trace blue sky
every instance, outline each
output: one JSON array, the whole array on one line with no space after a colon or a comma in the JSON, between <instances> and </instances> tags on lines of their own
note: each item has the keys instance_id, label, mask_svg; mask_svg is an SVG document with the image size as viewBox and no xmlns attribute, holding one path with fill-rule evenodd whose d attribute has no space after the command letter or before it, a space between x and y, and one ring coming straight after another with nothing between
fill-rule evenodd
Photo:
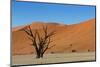
<instances>
[{"instance_id":1,"label":"blue sky","mask_svg":"<svg viewBox=\"0 0 100 67\"><path fill-rule=\"evenodd\" d=\"M82 22L90 19L95 18L95 6L84 6L74 5L70 5L66 4L68 5L54 4L38 3L34 2L36 3L32 2L12 2L12 25L13 27L18 26L29 24L36 21L47 22L55 22L65 24L74 24Z\"/></svg>"}]
</instances>

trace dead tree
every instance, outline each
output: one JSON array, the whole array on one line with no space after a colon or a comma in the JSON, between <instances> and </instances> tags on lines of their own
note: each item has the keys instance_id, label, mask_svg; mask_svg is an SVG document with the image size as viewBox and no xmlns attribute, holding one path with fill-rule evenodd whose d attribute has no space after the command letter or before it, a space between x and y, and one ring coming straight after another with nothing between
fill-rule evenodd
<instances>
[{"instance_id":1,"label":"dead tree","mask_svg":"<svg viewBox=\"0 0 100 67\"><path fill-rule=\"evenodd\" d=\"M32 31L31 27L29 26L31 25L27 26L27 28L24 28L23 31L27 33L25 34L27 34L29 39L32 41L32 45L35 49L36 53L36 58L43 58L44 53L48 50L46 49L49 49L53 47L54 46L56 45L49 46L49 45L52 41L51 42L51 37L56 33L54 31L50 32L48 32L48 27L47 26L43 26L42 31L43 31L43 35L42 36L40 32L39 34L39 30L36 29Z\"/></svg>"}]
</instances>

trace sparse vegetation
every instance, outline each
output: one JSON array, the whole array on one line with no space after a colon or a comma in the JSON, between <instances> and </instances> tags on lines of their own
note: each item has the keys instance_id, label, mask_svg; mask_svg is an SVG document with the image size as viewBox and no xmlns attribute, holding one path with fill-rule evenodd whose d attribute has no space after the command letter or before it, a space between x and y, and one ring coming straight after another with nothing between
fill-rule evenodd
<instances>
[{"instance_id":1,"label":"sparse vegetation","mask_svg":"<svg viewBox=\"0 0 100 67\"><path fill-rule=\"evenodd\" d=\"M69 45L72 47L72 44Z\"/></svg>"},{"instance_id":2,"label":"sparse vegetation","mask_svg":"<svg viewBox=\"0 0 100 67\"><path fill-rule=\"evenodd\" d=\"M51 54L54 54L54 52L51 52Z\"/></svg>"},{"instance_id":3,"label":"sparse vegetation","mask_svg":"<svg viewBox=\"0 0 100 67\"><path fill-rule=\"evenodd\" d=\"M90 52L89 48L88 51L89 52Z\"/></svg>"},{"instance_id":4,"label":"sparse vegetation","mask_svg":"<svg viewBox=\"0 0 100 67\"><path fill-rule=\"evenodd\" d=\"M72 50L72 52L78 52L76 50Z\"/></svg>"}]
</instances>

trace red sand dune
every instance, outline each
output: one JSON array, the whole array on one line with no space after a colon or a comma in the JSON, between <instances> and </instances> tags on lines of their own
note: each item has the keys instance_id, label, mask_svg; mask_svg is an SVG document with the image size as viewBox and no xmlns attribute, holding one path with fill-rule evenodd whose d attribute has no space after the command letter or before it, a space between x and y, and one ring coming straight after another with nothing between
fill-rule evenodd
<instances>
[{"instance_id":1,"label":"red sand dune","mask_svg":"<svg viewBox=\"0 0 100 67\"><path fill-rule=\"evenodd\" d=\"M95 29L95 19L92 19L81 23L69 25L66 25L54 23L46 23L38 22L30 24L32 29L39 29L39 30L41 29L43 25L47 25L48 26L48 30L51 31L56 31L56 33L52 38L53 42L49 45L54 45L52 44L56 45L50 49L47 50L46 53L52 53L50 52L59 53L68 52L72 52L72 50L76 50L76 52L82 52L95 51L95 32L96 34ZM14 55L27 54L31 54L35 52L33 46L29 45L31 44L31 41L27 38L27 34L23 31L20 30L26 27L26 26L23 27L17 27L12 30L12 54Z\"/></svg>"}]
</instances>

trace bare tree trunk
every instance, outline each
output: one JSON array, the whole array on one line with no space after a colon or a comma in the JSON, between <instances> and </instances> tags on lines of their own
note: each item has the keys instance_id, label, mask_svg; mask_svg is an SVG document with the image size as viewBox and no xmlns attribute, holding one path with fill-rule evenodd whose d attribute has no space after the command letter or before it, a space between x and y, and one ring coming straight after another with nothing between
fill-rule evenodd
<instances>
[{"instance_id":1,"label":"bare tree trunk","mask_svg":"<svg viewBox=\"0 0 100 67\"><path fill-rule=\"evenodd\" d=\"M40 54L37 54L36 58L41 58Z\"/></svg>"},{"instance_id":2,"label":"bare tree trunk","mask_svg":"<svg viewBox=\"0 0 100 67\"><path fill-rule=\"evenodd\" d=\"M43 54L41 52L41 58L43 58Z\"/></svg>"},{"instance_id":3,"label":"bare tree trunk","mask_svg":"<svg viewBox=\"0 0 100 67\"><path fill-rule=\"evenodd\" d=\"M45 53L43 53L39 50L36 55L36 58L43 58L43 54Z\"/></svg>"},{"instance_id":4,"label":"bare tree trunk","mask_svg":"<svg viewBox=\"0 0 100 67\"><path fill-rule=\"evenodd\" d=\"M36 57L37 58L41 58L41 56L40 52L37 52Z\"/></svg>"},{"instance_id":5,"label":"bare tree trunk","mask_svg":"<svg viewBox=\"0 0 100 67\"><path fill-rule=\"evenodd\" d=\"M36 58L43 58L43 54L39 52L36 54Z\"/></svg>"}]
</instances>

